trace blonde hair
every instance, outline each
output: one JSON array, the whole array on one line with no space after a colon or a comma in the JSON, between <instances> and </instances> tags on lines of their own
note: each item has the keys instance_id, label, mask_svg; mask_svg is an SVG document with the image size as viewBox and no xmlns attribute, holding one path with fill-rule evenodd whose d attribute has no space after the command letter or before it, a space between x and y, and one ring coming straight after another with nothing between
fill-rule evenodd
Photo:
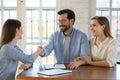
<instances>
[{"instance_id":1,"label":"blonde hair","mask_svg":"<svg viewBox=\"0 0 120 80\"><path fill-rule=\"evenodd\" d=\"M106 17L102 16L96 16L90 19L93 20L97 20L100 25L105 25L104 33L106 37L108 37L113 38L111 34L109 21Z\"/></svg>"}]
</instances>

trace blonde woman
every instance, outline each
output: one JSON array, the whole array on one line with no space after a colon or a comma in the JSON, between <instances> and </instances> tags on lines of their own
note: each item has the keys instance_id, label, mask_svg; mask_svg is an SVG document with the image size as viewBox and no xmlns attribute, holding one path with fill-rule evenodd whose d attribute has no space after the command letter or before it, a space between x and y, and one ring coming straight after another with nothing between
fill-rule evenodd
<instances>
[{"instance_id":1,"label":"blonde woman","mask_svg":"<svg viewBox=\"0 0 120 80\"><path fill-rule=\"evenodd\" d=\"M91 19L91 23L90 25L91 31L94 37L95 38L91 39L90 43L91 47L91 51L92 57L88 56L85 56L83 57L86 62L91 65L97 66L110 67L114 67L116 63L117 53L117 41L113 38L111 34L109 22L107 18L102 16L96 16Z\"/></svg>"}]
</instances>

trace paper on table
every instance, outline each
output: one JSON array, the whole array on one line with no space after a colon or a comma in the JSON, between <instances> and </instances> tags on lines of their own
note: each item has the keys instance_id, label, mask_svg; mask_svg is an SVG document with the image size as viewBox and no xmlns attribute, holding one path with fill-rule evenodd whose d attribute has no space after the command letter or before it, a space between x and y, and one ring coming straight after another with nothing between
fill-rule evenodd
<instances>
[{"instance_id":1,"label":"paper on table","mask_svg":"<svg viewBox=\"0 0 120 80\"><path fill-rule=\"evenodd\" d=\"M49 70L45 70L37 72L40 74L51 76L55 75L68 73L73 72L71 70L67 70L59 69L53 69Z\"/></svg>"},{"instance_id":2,"label":"paper on table","mask_svg":"<svg viewBox=\"0 0 120 80\"><path fill-rule=\"evenodd\" d=\"M45 64L44 67L46 69L66 69L65 65L63 64Z\"/></svg>"}]
</instances>

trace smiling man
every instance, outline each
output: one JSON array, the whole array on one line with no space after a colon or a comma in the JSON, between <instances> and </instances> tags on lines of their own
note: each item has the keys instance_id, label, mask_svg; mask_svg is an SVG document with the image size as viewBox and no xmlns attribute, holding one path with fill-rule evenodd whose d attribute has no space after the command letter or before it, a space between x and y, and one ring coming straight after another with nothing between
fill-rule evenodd
<instances>
[{"instance_id":1,"label":"smiling man","mask_svg":"<svg viewBox=\"0 0 120 80\"><path fill-rule=\"evenodd\" d=\"M80 57L81 57L85 55L90 55L90 51L89 42L86 35L84 35L86 34L80 31L81 30L76 29L73 27L75 20L75 14L72 10L68 9L63 9L58 12L58 23L60 30L57 31L53 33L49 39L47 44L43 47L40 47L43 49L43 53L40 55L44 57L44 56L48 56L52 51L53 49L55 53L56 63L66 63L68 64L68 68L73 69L79 67L77 66L81 65L85 64L85 61L81 59L81 60L78 61L74 59ZM78 64L79 62L79 65Z\"/></svg>"}]
</instances>

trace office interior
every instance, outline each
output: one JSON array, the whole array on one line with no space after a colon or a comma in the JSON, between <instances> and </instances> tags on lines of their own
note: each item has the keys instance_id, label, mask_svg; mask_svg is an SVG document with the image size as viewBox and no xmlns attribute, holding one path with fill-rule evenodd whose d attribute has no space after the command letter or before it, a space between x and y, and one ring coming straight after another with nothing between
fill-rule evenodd
<instances>
[{"instance_id":1,"label":"office interior","mask_svg":"<svg viewBox=\"0 0 120 80\"><path fill-rule=\"evenodd\" d=\"M59 30L59 27L57 23L57 11L61 10L66 8L71 9L75 12L76 16L76 20L74 26L74 27L83 31L87 35L88 39L91 39L93 37L90 30L90 21L91 17L96 16L105 16L109 19L111 27L112 36L116 39L118 40L118 44L119 46L118 51L118 55L117 62L120 62L120 0L0 0L0 35L3 23L8 19L19 19L22 23L22 25L24 33L22 38L23 39L19 41L18 44L26 54L32 54L37 48L40 45L44 46L47 42L47 41L51 34L57 30ZM55 62L54 53L53 51L52 54L48 57L43 58L39 57L36 61L36 63L44 64L49 63L53 63Z\"/></svg>"}]
</instances>

